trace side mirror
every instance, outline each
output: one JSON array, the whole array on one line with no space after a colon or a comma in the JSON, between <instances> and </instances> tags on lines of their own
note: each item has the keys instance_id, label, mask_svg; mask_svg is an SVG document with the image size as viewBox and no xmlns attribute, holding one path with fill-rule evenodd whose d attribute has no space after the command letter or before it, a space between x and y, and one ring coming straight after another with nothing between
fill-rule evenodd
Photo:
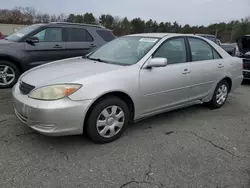
<instances>
[{"instance_id":1,"label":"side mirror","mask_svg":"<svg viewBox=\"0 0 250 188\"><path fill-rule=\"evenodd\" d=\"M165 58L153 58L149 60L146 66L146 68L161 67L165 67L167 64L167 59Z\"/></svg>"},{"instance_id":2,"label":"side mirror","mask_svg":"<svg viewBox=\"0 0 250 188\"><path fill-rule=\"evenodd\" d=\"M38 43L39 43L39 41L38 37L31 37L27 39L26 42L31 44Z\"/></svg>"},{"instance_id":3,"label":"side mirror","mask_svg":"<svg viewBox=\"0 0 250 188\"><path fill-rule=\"evenodd\" d=\"M245 55L250 56L250 51L249 51L245 53Z\"/></svg>"},{"instance_id":4,"label":"side mirror","mask_svg":"<svg viewBox=\"0 0 250 188\"><path fill-rule=\"evenodd\" d=\"M216 43L219 45L221 45L221 41L218 39L217 38Z\"/></svg>"}]
</instances>

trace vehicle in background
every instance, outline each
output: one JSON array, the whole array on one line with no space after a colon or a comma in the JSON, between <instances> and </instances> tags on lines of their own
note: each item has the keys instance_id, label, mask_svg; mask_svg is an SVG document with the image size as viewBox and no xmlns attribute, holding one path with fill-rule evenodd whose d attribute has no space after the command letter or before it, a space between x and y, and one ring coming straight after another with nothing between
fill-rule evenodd
<instances>
[{"instance_id":1,"label":"vehicle in background","mask_svg":"<svg viewBox=\"0 0 250 188\"><path fill-rule=\"evenodd\" d=\"M220 43L222 42L218 39L217 38L215 35L205 34L196 34L196 35L207 38L208 39L212 41L223 48L226 52L228 52L231 56L235 56L236 52L236 46L235 44L225 43Z\"/></svg>"},{"instance_id":2,"label":"vehicle in background","mask_svg":"<svg viewBox=\"0 0 250 188\"><path fill-rule=\"evenodd\" d=\"M0 40L6 38L4 36L0 31Z\"/></svg>"},{"instance_id":3,"label":"vehicle in background","mask_svg":"<svg viewBox=\"0 0 250 188\"><path fill-rule=\"evenodd\" d=\"M166 33L148 33L124 36L117 38L84 57L80 57L53 62L33 69L23 74L12 90L16 116L23 122L36 131L46 135L56 136L80 134L84 132L95 142L102 143L107 143L119 138L129 123L160 113L191 105L205 103L212 108L219 108L223 106L227 99L229 93L240 86L243 77L242 72L242 59L231 56L220 47L208 39L194 35Z\"/></svg>"},{"instance_id":4,"label":"vehicle in background","mask_svg":"<svg viewBox=\"0 0 250 188\"><path fill-rule=\"evenodd\" d=\"M236 56L237 46L235 43L222 43L219 41L220 46L227 52L232 56Z\"/></svg>"},{"instance_id":5,"label":"vehicle in background","mask_svg":"<svg viewBox=\"0 0 250 188\"><path fill-rule=\"evenodd\" d=\"M91 51L114 39L115 38L111 31L101 26L97 25L81 24L61 22L54 22L56 23L40 24L35 24L24 28L0 41L0 88L8 88L13 86L23 72L33 67L57 60L79 56L83 56L87 54ZM46 76L46 71L43 75Z\"/></svg>"},{"instance_id":6,"label":"vehicle in background","mask_svg":"<svg viewBox=\"0 0 250 188\"><path fill-rule=\"evenodd\" d=\"M237 39L237 43L239 51L241 52L237 54L237 56L243 59L243 73L244 79L250 79L250 35L247 35L243 36Z\"/></svg>"}]
</instances>

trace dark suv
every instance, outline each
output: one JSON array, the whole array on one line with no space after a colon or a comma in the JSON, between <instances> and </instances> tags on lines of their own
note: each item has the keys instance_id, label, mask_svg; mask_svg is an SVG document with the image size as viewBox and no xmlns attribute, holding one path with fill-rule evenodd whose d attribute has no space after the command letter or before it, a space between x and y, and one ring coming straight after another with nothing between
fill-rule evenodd
<instances>
[{"instance_id":1,"label":"dark suv","mask_svg":"<svg viewBox=\"0 0 250 188\"><path fill-rule=\"evenodd\" d=\"M218 39L217 38L215 35L207 34L195 34L197 35L208 39L212 41L218 45L222 48L229 54L232 56L235 56L236 54L236 44L226 43L220 43L222 42Z\"/></svg>"},{"instance_id":2,"label":"dark suv","mask_svg":"<svg viewBox=\"0 0 250 188\"><path fill-rule=\"evenodd\" d=\"M250 35L246 35L241 37L236 40L238 46L239 52L237 55L239 57L243 59L243 73L244 79L250 80Z\"/></svg>"},{"instance_id":3,"label":"dark suv","mask_svg":"<svg viewBox=\"0 0 250 188\"><path fill-rule=\"evenodd\" d=\"M114 39L115 37L110 30L98 25L80 24L60 22L55 23L43 24L35 24L24 28L0 41L0 88L8 88L13 86L17 81L21 73L33 67L46 63L57 60L79 56L84 56L92 50Z\"/></svg>"}]
</instances>

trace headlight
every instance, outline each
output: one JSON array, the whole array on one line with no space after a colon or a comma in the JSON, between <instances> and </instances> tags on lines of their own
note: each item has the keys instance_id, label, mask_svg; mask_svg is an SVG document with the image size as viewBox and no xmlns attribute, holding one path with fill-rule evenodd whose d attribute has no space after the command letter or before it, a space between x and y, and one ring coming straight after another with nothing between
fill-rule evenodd
<instances>
[{"instance_id":1,"label":"headlight","mask_svg":"<svg viewBox=\"0 0 250 188\"><path fill-rule=\"evenodd\" d=\"M78 90L81 86L82 85L76 84L65 84L61 85L52 85L43 87L36 89L29 94L29 97L34 99L43 100L55 100L63 98L68 96L72 94Z\"/></svg>"}]
</instances>

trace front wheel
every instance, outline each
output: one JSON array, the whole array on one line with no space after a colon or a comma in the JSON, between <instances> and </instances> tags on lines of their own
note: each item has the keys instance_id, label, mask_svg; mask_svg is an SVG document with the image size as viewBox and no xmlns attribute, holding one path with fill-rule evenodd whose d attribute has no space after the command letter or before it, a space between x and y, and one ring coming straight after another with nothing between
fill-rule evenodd
<instances>
[{"instance_id":1,"label":"front wheel","mask_svg":"<svg viewBox=\"0 0 250 188\"><path fill-rule=\"evenodd\" d=\"M226 101L229 93L229 83L225 80L223 80L218 83L216 88L214 92L212 100L208 103L211 108L216 109L222 107Z\"/></svg>"},{"instance_id":2,"label":"front wheel","mask_svg":"<svg viewBox=\"0 0 250 188\"><path fill-rule=\"evenodd\" d=\"M18 68L13 63L6 61L0 61L0 88L10 88L15 85L20 75L20 72Z\"/></svg>"},{"instance_id":3,"label":"front wheel","mask_svg":"<svg viewBox=\"0 0 250 188\"><path fill-rule=\"evenodd\" d=\"M96 103L92 109L86 122L86 129L88 137L93 141L97 143L106 143L111 142L119 138L125 129L129 121L129 110L127 104L122 100L116 97L107 97Z\"/></svg>"}]
</instances>

